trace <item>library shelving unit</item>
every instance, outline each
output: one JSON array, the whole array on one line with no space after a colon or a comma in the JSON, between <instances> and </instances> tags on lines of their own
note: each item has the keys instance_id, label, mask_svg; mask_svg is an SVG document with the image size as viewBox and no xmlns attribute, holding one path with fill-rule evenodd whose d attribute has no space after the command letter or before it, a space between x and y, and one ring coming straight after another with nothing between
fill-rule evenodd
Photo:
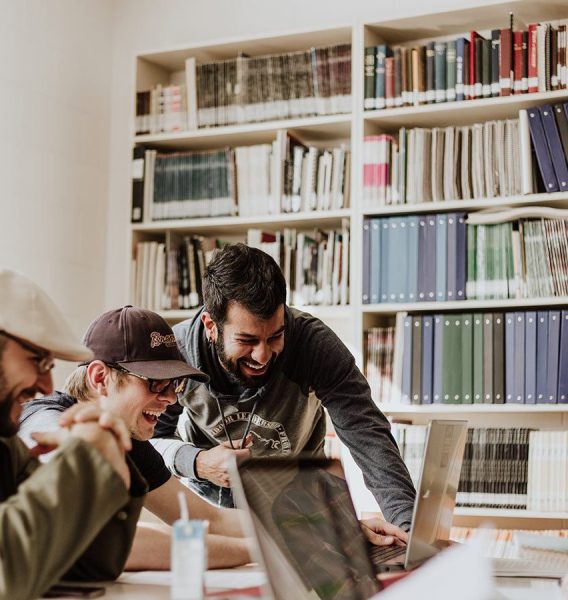
<instances>
[{"instance_id":1,"label":"library shelving unit","mask_svg":"<svg viewBox=\"0 0 568 600\"><path fill-rule=\"evenodd\" d=\"M197 63L231 59L241 55L256 56L297 51L336 44L351 44L351 110L346 113L196 129L187 131L132 136L133 146L166 151L211 150L232 146L271 143L279 129L286 129L306 143L321 146L343 143L351 152L350 201L348 207L339 210L281 214L250 217L218 217L152 221L129 224L133 253L137 242L157 240L169 246L185 234L220 235L227 240L242 240L248 228L257 227L270 232L289 226L302 230L340 227L343 220L348 219L350 224L349 303L345 306L311 306L306 309L327 322L346 343L362 368L364 331L372 327L394 324L397 312L412 314L457 312L567 306L567 297L512 300L474 300L404 304L362 304L363 220L366 216L385 216L466 210L471 212L489 207L535 205L568 208L568 193L535 194L509 197L369 207L363 204L363 136L384 133L395 134L400 127L439 127L469 125L490 119L516 118L520 109L560 101L568 101L568 90L376 110L363 110L364 90L364 48L381 43L408 46L430 40L447 40L474 30L485 33L493 28L507 26L511 10L517 24L526 27L529 23L568 20L568 3L519 0L505 3L393 20L377 19L336 28L293 32L267 37L220 41L207 44L144 53L136 56L136 91L183 81L186 60L192 56ZM525 426L568 429L568 405L435 405L423 406L392 404L376 397L377 403L386 415L420 424L437 417L465 418L475 426ZM473 524L489 520L504 526L518 525L534 529L568 525L568 513L543 513L518 510L457 508L456 525ZM193 309L161 312L172 323L194 315Z\"/></svg>"}]
</instances>

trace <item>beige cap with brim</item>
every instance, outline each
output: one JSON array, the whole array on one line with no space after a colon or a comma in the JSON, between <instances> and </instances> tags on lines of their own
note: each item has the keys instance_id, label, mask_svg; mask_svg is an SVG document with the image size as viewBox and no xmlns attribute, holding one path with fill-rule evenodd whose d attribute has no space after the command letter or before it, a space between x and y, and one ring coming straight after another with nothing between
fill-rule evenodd
<instances>
[{"instance_id":1,"label":"beige cap with brim","mask_svg":"<svg viewBox=\"0 0 568 600\"><path fill-rule=\"evenodd\" d=\"M83 361L92 359L92 352L83 345L60 310L44 291L32 281L22 275L8 269L0 268L0 330L30 343L39 348L47 350L52 353L55 358L72 361Z\"/></svg>"}]
</instances>

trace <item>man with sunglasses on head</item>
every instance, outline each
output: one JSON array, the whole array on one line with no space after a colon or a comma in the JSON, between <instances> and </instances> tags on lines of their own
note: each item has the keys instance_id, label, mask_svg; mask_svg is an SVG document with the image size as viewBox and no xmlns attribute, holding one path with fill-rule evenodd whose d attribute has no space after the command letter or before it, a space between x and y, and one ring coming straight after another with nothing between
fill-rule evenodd
<instances>
[{"instance_id":1,"label":"man with sunglasses on head","mask_svg":"<svg viewBox=\"0 0 568 600\"><path fill-rule=\"evenodd\" d=\"M60 311L46 294L30 280L7 269L0 270L0 599L14 600L38 597L61 578L72 580L108 580L117 577L122 570L129 552L147 484L125 458L125 450L130 449L130 440L123 422L94 404L88 413L75 409L62 415L61 425L51 432L34 434L34 447L30 452L18 437L19 417L24 403L32 404L36 394L50 394L53 389L51 372L55 358L66 360L89 360L92 354L76 337ZM58 448L48 465L41 465L36 457L45 447Z\"/></svg>"},{"instance_id":2,"label":"man with sunglasses on head","mask_svg":"<svg viewBox=\"0 0 568 600\"><path fill-rule=\"evenodd\" d=\"M201 382L208 382L208 376L188 365L181 357L172 330L162 317L151 311L129 306L104 313L96 319L87 330L83 343L93 352L93 357L79 366L67 379L63 393L57 392L25 407L21 419L23 438L29 443L33 431L45 431L56 427L61 412L76 404L86 406L94 401L100 403L108 411L124 420L132 439L132 448L129 455L147 481L150 488L145 503L145 507L169 525L179 517L178 493L183 492L186 497L191 517L209 520L210 526L208 540L208 565L213 568L235 566L249 561L247 541L243 538L237 511L218 508L205 501L180 483L167 468L161 456L148 440L152 437L158 419L168 406L176 402L176 394L184 391L189 379ZM170 535L168 530L155 525L139 526L127 565L128 569L168 569L170 565Z\"/></svg>"}]
</instances>

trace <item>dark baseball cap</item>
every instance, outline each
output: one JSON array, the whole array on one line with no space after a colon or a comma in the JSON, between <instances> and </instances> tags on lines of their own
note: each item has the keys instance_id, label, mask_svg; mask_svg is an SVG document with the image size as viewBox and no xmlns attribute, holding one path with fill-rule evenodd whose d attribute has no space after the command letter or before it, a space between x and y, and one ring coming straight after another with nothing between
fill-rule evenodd
<instances>
[{"instance_id":1,"label":"dark baseball cap","mask_svg":"<svg viewBox=\"0 0 568 600\"><path fill-rule=\"evenodd\" d=\"M185 377L201 382L209 382L209 376L187 364L179 352L173 331L166 321L159 315L149 310L127 305L122 308L109 311L98 317L89 327L82 342L93 352L93 360L97 359L106 363L117 364L134 374L153 379L170 379Z\"/></svg>"}]
</instances>

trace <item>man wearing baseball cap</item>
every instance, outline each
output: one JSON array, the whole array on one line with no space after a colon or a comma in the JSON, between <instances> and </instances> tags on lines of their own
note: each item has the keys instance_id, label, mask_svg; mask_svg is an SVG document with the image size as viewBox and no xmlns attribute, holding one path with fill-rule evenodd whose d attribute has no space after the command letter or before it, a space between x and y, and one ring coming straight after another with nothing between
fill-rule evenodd
<instances>
[{"instance_id":1,"label":"man wearing baseball cap","mask_svg":"<svg viewBox=\"0 0 568 600\"><path fill-rule=\"evenodd\" d=\"M129 552L146 487L138 472L125 460L125 450L130 450L130 441L123 422L94 404L89 411L73 410L63 415L60 422L65 426L49 433L36 433L33 438L38 445L30 452L17 436L22 404L34 399L37 394L50 394L53 389L51 370L55 358L67 360L90 360L91 352L77 339L60 311L42 289L25 277L6 269L0 269L0 515L2 536L0 544L0 599L36 598L61 578L90 580L115 578L122 570ZM41 465L35 457L43 446L59 449L49 464Z\"/></svg>"},{"instance_id":2,"label":"man wearing baseball cap","mask_svg":"<svg viewBox=\"0 0 568 600\"><path fill-rule=\"evenodd\" d=\"M149 442L158 419L168 406L176 402L176 393L182 393L189 379L207 383L208 376L187 364L180 355L172 329L162 317L151 311L128 305L102 314L89 326L83 342L92 352L92 357L80 365L69 377L64 387L65 393L56 392L25 407L22 416L22 433L25 441L31 443L31 433L38 430L44 431L56 428L61 412L73 406L88 406L95 400L112 414L123 419L132 438L132 449L128 454L148 483L149 489L145 506L163 521L170 524L179 517L178 493L184 492L192 518L208 519L210 526L208 541L208 566L213 567L227 567L246 563L250 560L247 542L243 537L237 511L215 507L181 484L168 470L161 456ZM170 533L156 528L139 527L127 565L131 569L161 569L170 567Z\"/></svg>"}]
</instances>

